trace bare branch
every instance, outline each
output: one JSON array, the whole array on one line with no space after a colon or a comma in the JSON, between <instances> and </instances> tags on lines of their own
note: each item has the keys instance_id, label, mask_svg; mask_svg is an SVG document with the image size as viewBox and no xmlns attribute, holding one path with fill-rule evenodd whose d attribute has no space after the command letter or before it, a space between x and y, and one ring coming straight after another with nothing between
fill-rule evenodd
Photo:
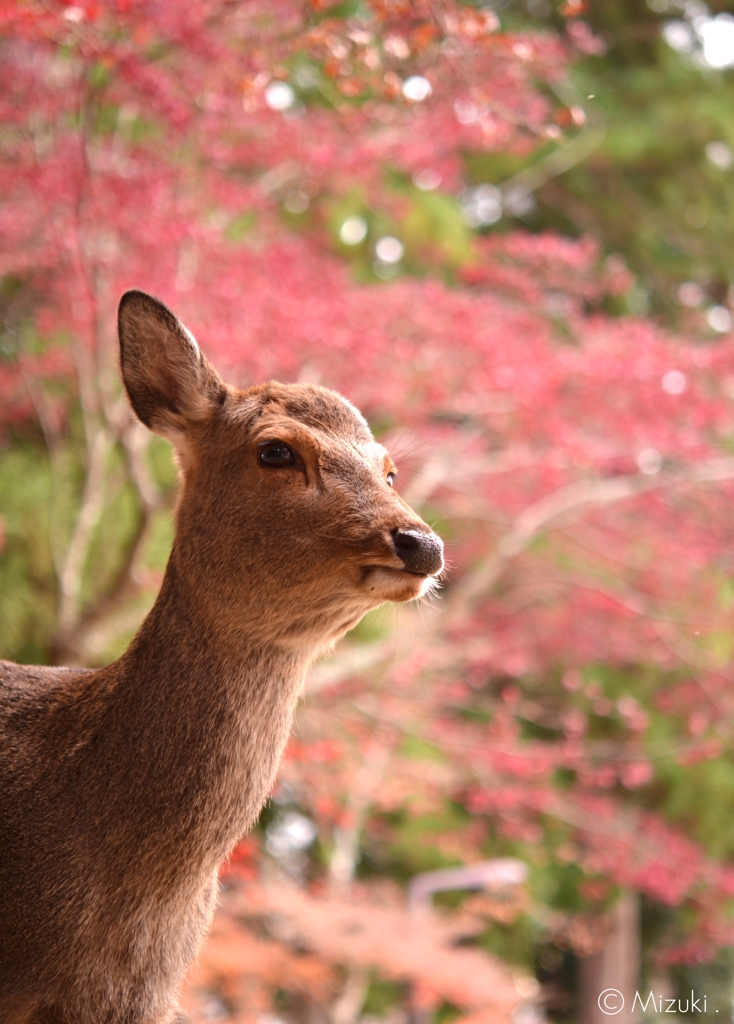
<instances>
[{"instance_id":1,"label":"bare branch","mask_svg":"<svg viewBox=\"0 0 734 1024\"><path fill-rule=\"evenodd\" d=\"M92 440L89 455L87 474L81 506L68 548L60 567L59 579L60 587L60 600L54 646L65 644L78 624L79 618L82 576L91 541L104 509L105 501L105 481L112 440L106 428L100 426Z\"/></svg>"},{"instance_id":2,"label":"bare branch","mask_svg":"<svg viewBox=\"0 0 734 1024\"><path fill-rule=\"evenodd\" d=\"M626 500L647 492L680 486L715 483L734 479L734 457L722 457L681 470L649 475L637 474L629 476L580 481L565 486L527 507L497 544L495 551L453 588L446 610L452 621L465 613L468 605L495 586L511 561L518 557L540 536L569 517L574 517L590 506L607 505Z\"/></svg>"},{"instance_id":3,"label":"bare branch","mask_svg":"<svg viewBox=\"0 0 734 1024\"><path fill-rule=\"evenodd\" d=\"M334 895L348 890L353 880L359 855L359 842L365 819L387 770L391 754L390 746L373 743L370 756L365 758L354 785L350 791L347 823L334 828L334 845L329 866L330 889Z\"/></svg>"}]
</instances>

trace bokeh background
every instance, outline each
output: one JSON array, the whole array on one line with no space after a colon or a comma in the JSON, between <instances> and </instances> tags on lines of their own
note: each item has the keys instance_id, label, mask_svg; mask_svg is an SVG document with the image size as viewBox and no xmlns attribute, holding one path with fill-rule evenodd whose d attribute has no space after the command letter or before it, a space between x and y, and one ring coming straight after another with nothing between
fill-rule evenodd
<instances>
[{"instance_id":1,"label":"bokeh background","mask_svg":"<svg viewBox=\"0 0 734 1024\"><path fill-rule=\"evenodd\" d=\"M337 388L360 406L400 466L399 490L445 537L451 570L440 596L422 607L378 610L312 673L273 798L223 873L222 911L184 997L193 1021L271 1024L594 1024L601 1020L667 1020L671 1002L683 1020L734 1020L734 630L734 4L712 0L492 0L489 4L444 0L202 0L0 0L0 655L23 662L103 665L122 652L154 599L167 560L176 477L168 446L133 421L116 377L115 307L124 288L144 288L176 310L229 381L312 380ZM622 1011L604 1015L597 998L612 987L627 1000Z\"/></svg>"}]
</instances>

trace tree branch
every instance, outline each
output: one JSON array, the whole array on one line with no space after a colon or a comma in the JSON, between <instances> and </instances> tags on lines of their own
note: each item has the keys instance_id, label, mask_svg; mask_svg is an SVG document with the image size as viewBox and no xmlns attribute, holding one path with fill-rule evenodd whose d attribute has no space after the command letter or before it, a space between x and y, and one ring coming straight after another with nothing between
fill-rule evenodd
<instances>
[{"instance_id":1,"label":"tree branch","mask_svg":"<svg viewBox=\"0 0 734 1024\"><path fill-rule=\"evenodd\" d=\"M453 587L447 605L445 615L453 622L464 615L471 604L496 585L510 563L526 550L537 538L567 518L576 516L590 506L609 505L632 498L644 493L680 486L717 483L734 478L734 457L722 457L679 471L671 471L654 475L637 474L630 476L581 481L566 485L529 506L519 515L512 526L499 541L493 553Z\"/></svg>"}]
</instances>

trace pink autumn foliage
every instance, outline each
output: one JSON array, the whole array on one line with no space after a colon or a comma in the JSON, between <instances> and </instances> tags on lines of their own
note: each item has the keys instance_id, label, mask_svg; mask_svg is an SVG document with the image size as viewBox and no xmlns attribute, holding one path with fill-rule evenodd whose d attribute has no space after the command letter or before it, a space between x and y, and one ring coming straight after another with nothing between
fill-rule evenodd
<instances>
[{"instance_id":1,"label":"pink autumn foliage","mask_svg":"<svg viewBox=\"0 0 734 1024\"><path fill-rule=\"evenodd\" d=\"M732 567L734 471L728 452L734 430L734 338L710 342L672 337L650 320L604 315L604 299L625 293L631 278L615 257L603 259L595 242L515 231L477 238L451 286L437 273L368 284L355 279L329 224L333 203L356 191L367 208L401 211L385 172L432 172L448 194L462 189L465 150L527 152L548 138L554 109L536 83L560 79L575 50L599 47L581 21L572 23L568 41L549 33L509 35L491 14L460 4L370 2L362 19L332 16L326 4L278 0L180 5L164 0L101 0L62 5L0 0L0 116L5 132L0 209L0 274L22 285L5 314L17 350L0 364L0 428L8 430L34 414L33 388L62 379L65 388L53 398L63 419L84 355L110 365L116 303L123 289L140 286L173 306L224 373L243 384L271 377L315 380L342 391L368 415L395 452L405 495L451 524L447 534L450 569L446 590L417 639L386 640L372 674L355 669L315 686L282 772L325 836L374 815L377 842L391 812L436 813L451 798L475 816L462 833L437 835L435 843L449 861L483 858L498 833L531 858L558 822L573 835L583 869L667 903L707 909L685 955L712 949L725 933L732 872L659 815L640 811L634 799L654 780L655 766L646 749L647 713L592 685L598 665L628 674L630 695L649 666L669 680L661 712L675 717L690 700L705 703L722 736L728 737L734 652L715 641L730 625L720 586ZM694 731L671 756L716 758L710 734ZM432 86L424 103L406 99L401 86L416 74ZM270 87L288 82L294 102L274 110ZM405 745L417 736L437 754L418 760ZM611 722L613 740L594 739L589 724ZM239 857L251 875L262 851L249 847ZM298 195L302 219L288 219L287 201ZM542 739L523 734L527 722L549 731ZM44 341L41 347L22 344L29 331ZM573 778L561 793L559 771Z\"/></svg>"}]
</instances>

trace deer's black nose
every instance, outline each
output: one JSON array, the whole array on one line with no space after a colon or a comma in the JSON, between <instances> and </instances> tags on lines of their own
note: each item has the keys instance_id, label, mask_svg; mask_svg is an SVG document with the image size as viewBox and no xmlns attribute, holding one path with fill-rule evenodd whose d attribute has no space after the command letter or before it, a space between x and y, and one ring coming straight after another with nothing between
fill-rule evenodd
<instances>
[{"instance_id":1,"label":"deer's black nose","mask_svg":"<svg viewBox=\"0 0 734 1024\"><path fill-rule=\"evenodd\" d=\"M443 567L443 544L439 537L432 533L426 533L415 530L398 530L393 533L393 542L396 553L403 562L407 571L422 576L431 576L440 572Z\"/></svg>"}]
</instances>

